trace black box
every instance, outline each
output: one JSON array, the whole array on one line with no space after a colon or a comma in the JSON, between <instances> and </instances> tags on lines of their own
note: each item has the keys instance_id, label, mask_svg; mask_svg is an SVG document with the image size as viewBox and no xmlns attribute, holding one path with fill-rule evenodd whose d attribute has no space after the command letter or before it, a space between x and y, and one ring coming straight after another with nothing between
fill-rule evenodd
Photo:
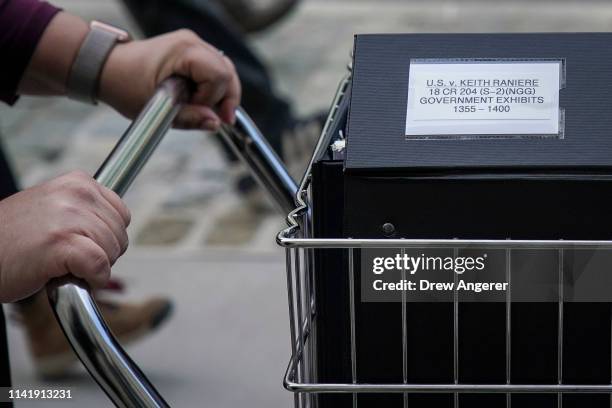
<instances>
[{"instance_id":1,"label":"black box","mask_svg":"<svg viewBox=\"0 0 612 408\"><path fill-rule=\"evenodd\" d=\"M395 228L395 238L553 239L612 240L612 33L551 34L442 34L358 35L355 39L352 88L340 120L327 138L334 138L339 126L348 139L344 157L332 157L329 151L314 160L312 179L313 213L316 237L386 238L381 226L390 222ZM560 63L559 130L556 134L455 135L423 138L405 137L410 64L417 61L465 63L556 61ZM317 298L316 340L318 381L324 382L351 382L348 292L345 250L317 250L315 283ZM568 302L563 305L562 378L568 384L609 384L612 378L610 302ZM513 303L511 319L511 382L517 384L555 384L558 380L558 302ZM459 383L506 383L506 303L464 303L459 305ZM408 383L453 383L453 306L451 302L408 303ZM357 300L356 318L358 382L402 383L401 303L367 303ZM555 249L535 255L528 250L513 252L513 268L554 274L561 266L570 271L585 262L582 251L566 251L562 258ZM409 407L453 407L453 394L409 394ZM512 407L558 407L557 395L516 394L511 397ZM506 395L459 395L459 405L465 407L506 407ZM609 395L563 395L563 407L608 407ZM403 395L359 395L359 407L403 407ZM322 395L318 399L319 407L352 407L352 397L345 395Z\"/></svg>"}]
</instances>

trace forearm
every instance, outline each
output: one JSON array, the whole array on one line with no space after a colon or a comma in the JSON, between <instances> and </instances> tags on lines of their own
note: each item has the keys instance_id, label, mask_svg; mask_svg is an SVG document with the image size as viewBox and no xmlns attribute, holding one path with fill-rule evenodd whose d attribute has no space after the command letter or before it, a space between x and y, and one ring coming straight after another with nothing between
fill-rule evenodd
<instances>
[{"instance_id":1,"label":"forearm","mask_svg":"<svg viewBox=\"0 0 612 408\"><path fill-rule=\"evenodd\" d=\"M222 122L229 123L234 122L234 112L240 101L241 90L239 80L232 62L219 51L188 30L181 30L145 40L117 44L110 52L99 74L97 86L97 99L108 104L127 117L134 118L153 93L160 82L173 75L183 76L194 83L194 91L189 101L180 110L175 121L175 126L216 130ZM61 11L50 20L45 20L44 32L40 24L38 33L30 43L29 51L21 61L19 86L15 90L16 74L4 89L0 88L0 100L13 104L19 94L56 95L66 95L73 64L90 30L89 25L82 19ZM71 84L70 95L75 92ZM19 1L37 1L33 0L14 0ZM29 61L27 68L22 67Z\"/></svg>"},{"instance_id":2,"label":"forearm","mask_svg":"<svg viewBox=\"0 0 612 408\"><path fill-rule=\"evenodd\" d=\"M80 18L65 12L60 12L54 17L46 28L38 44L27 68L19 84L18 90L20 94L41 95L64 95L66 82L72 64L82 42L88 31L88 24Z\"/></svg>"}]
</instances>

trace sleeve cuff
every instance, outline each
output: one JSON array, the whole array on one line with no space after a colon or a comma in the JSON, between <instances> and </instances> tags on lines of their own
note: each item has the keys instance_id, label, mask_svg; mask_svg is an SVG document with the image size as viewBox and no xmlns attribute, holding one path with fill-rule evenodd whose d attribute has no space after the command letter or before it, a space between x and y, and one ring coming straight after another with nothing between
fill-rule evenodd
<instances>
[{"instance_id":1,"label":"sleeve cuff","mask_svg":"<svg viewBox=\"0 0 612 408\"><path fill-rule=\"evenodd\" d=\"M40 39L49 23L60 10L48 3L35 0L10 0L3 4L0 0L0 26L4 27L0 35L0 50L3 55L3 60L9 62L4 66L5 71L0 79L0 99L10 105L14 104L18 100L17 88Z\"/></svg>"}]
</instances>

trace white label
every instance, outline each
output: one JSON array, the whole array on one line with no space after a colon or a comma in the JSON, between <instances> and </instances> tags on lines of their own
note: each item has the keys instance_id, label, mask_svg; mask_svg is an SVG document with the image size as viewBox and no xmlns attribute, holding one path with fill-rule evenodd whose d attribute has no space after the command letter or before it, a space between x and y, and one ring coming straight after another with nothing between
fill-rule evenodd
<instances>
[{"instance_id":1,"label":"white label","mask_svg":"<svg viewBox=\"0 0 612 408\"><path fill-rule=\"evenodd\" d=\"M561 66L560 61L542 62L479 62L457 63L424 63L412 61L410 66L406 129L406 136L479 135L559 135L559 97Z\"/></svg>"}]
</instances>

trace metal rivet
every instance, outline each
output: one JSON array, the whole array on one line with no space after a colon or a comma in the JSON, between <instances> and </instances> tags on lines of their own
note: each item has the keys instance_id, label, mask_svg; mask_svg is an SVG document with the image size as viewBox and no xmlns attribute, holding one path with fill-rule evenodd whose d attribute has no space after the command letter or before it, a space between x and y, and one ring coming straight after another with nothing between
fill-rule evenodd
<instances>
[{"instance_id":1,"label":"metal rivet","mask_svg":"<svg viewBox=\"0 0 612 408\"><path fill-rule=\"evenodd\" d=\"M382 230L385 236L389 237L393 235L395 232L395 227L393 224L389 223L384 223L382 227Z\"/></svg>"}]
</instances>

